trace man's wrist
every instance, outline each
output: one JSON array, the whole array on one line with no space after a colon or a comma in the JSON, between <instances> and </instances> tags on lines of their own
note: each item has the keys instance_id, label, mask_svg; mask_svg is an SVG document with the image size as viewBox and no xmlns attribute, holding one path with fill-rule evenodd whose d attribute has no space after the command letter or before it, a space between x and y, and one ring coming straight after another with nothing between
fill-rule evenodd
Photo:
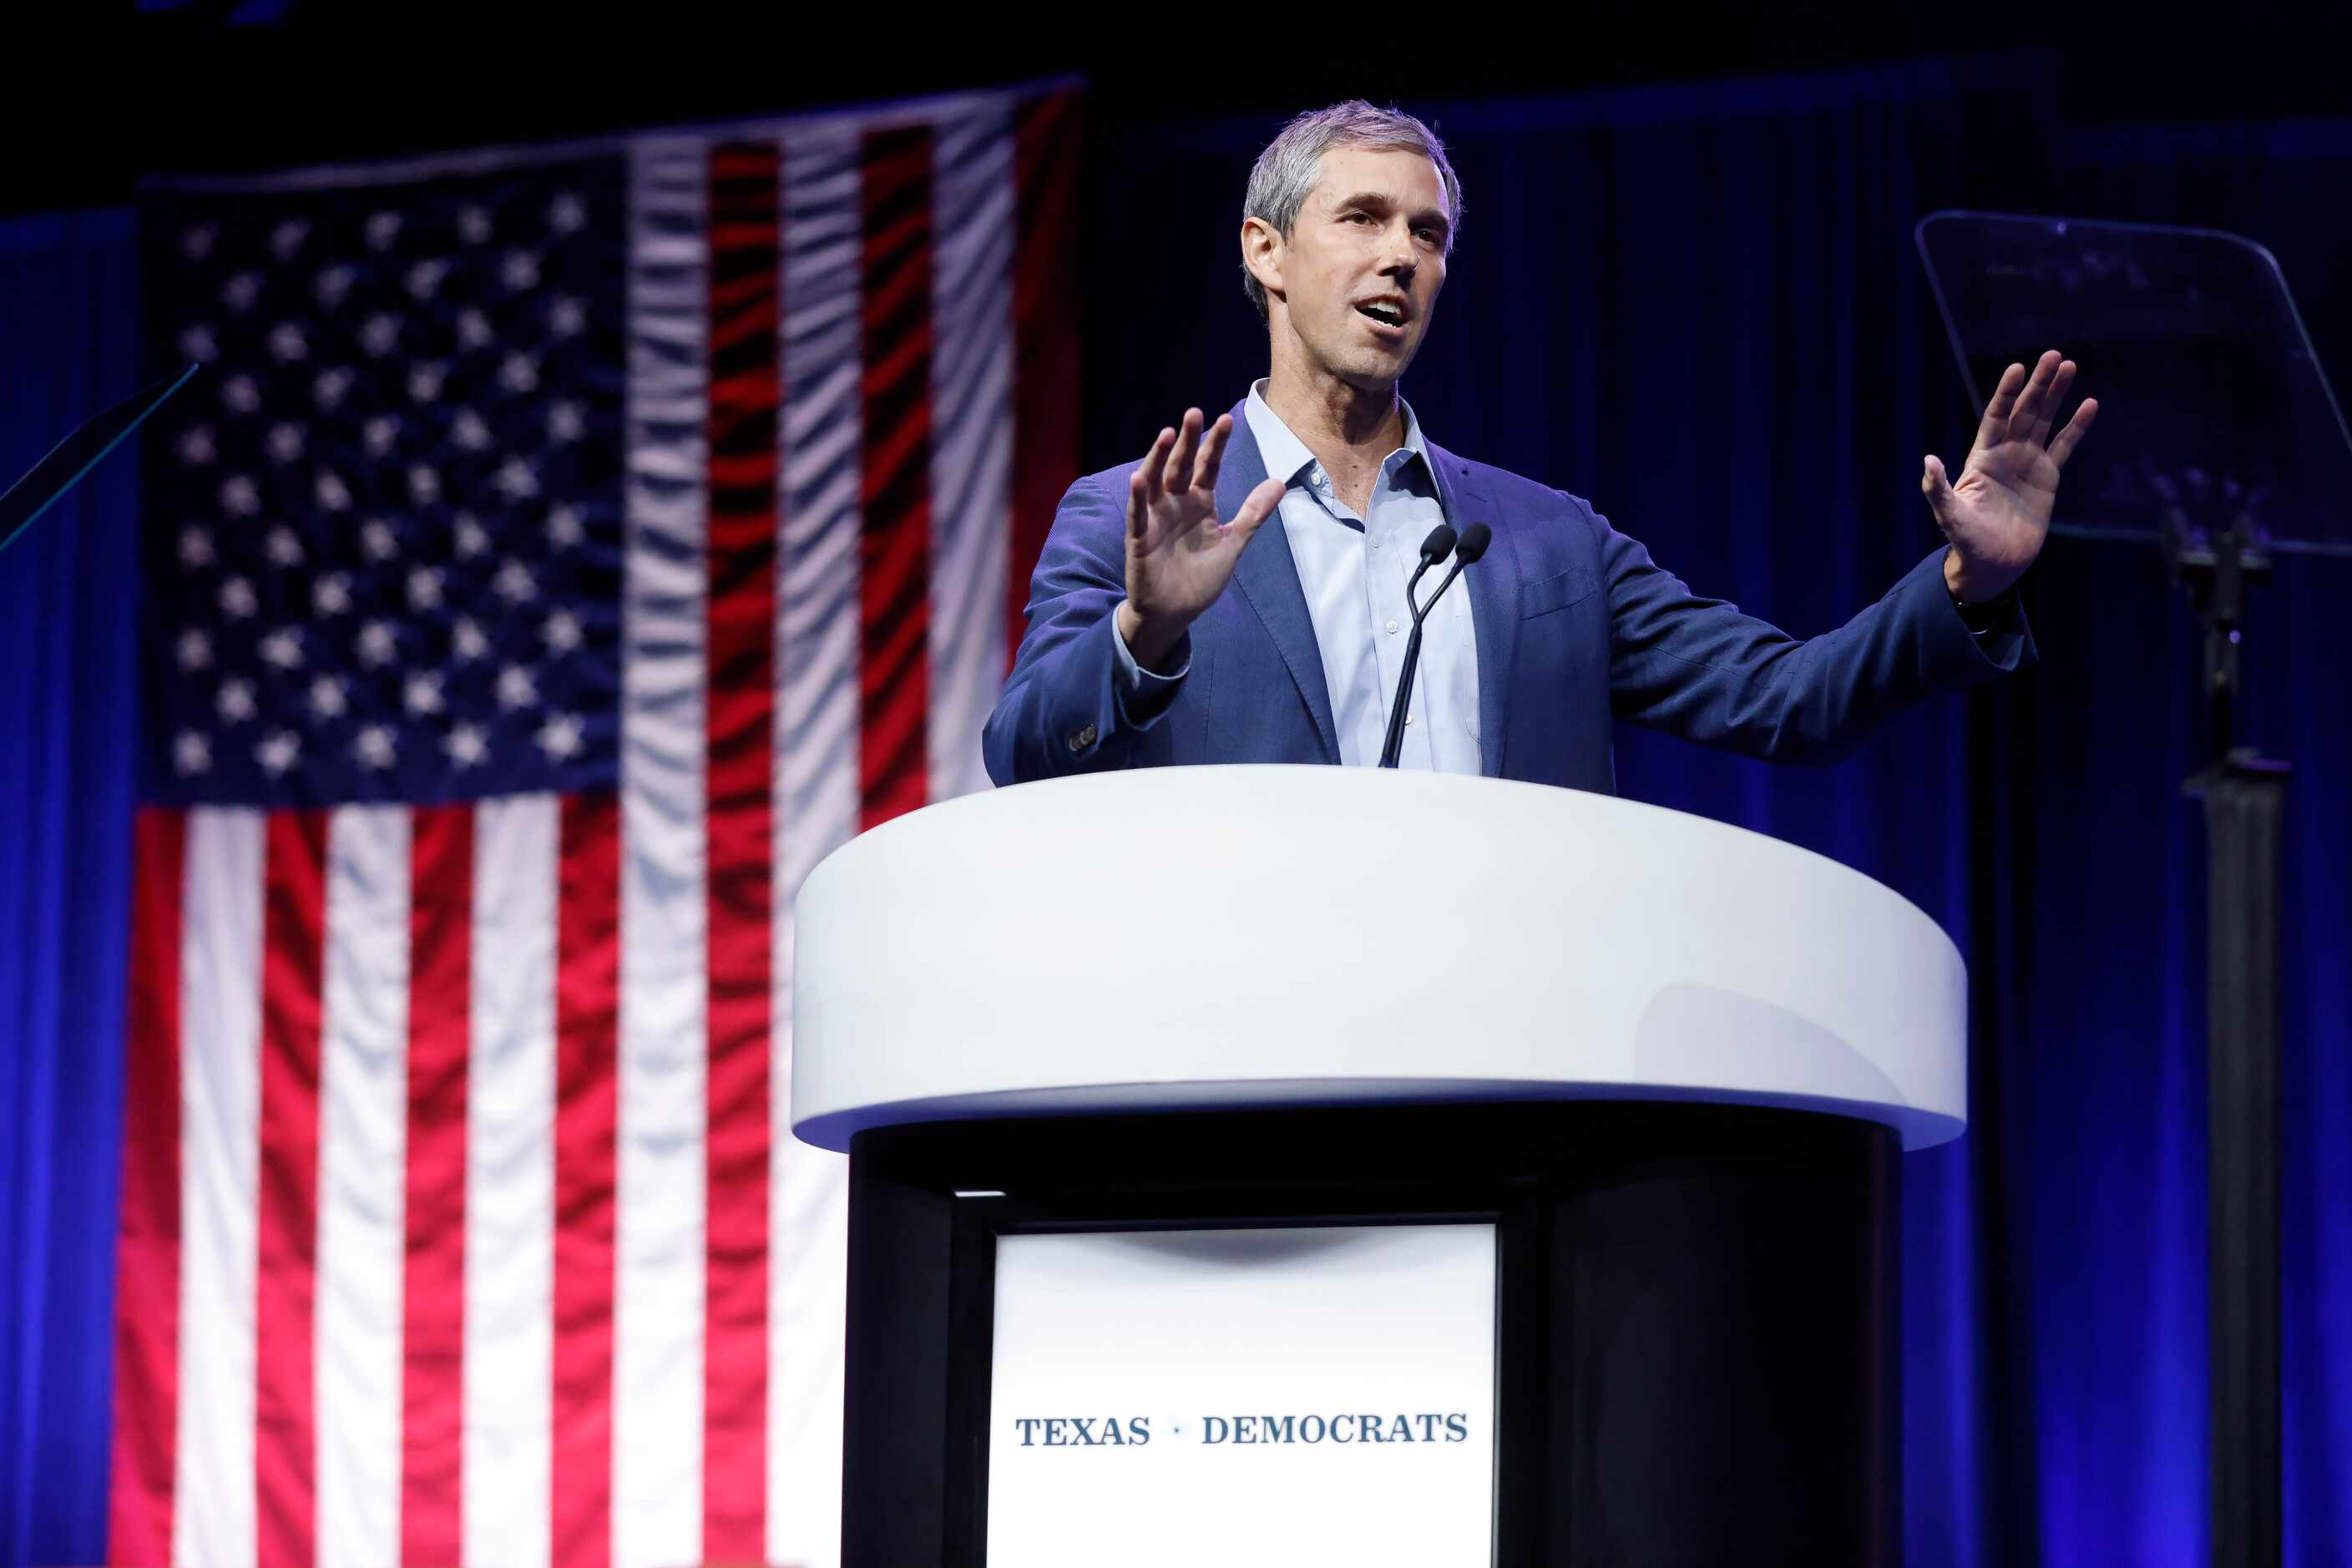
<instances>
[{"instance_id":1,"label":"man's wrist","mask_svg":"<svg viewBox=\"0 0 2352 1568\"><path fill-rule=\"evenodd\" d=\"M1122 600L1115 611L1115 628L1139 667L1155 674L1169 675L1174 656L1187 628L1184 625L1146 619L1129 600Z\"/></svg>"},{"instance_id":2,"label":"man's wrist","mask_svg":"<svg viewBox=\"0 0 2352 1568\"><path fill-rule=\"evenodd\" d=\"M1994 584L1969 572L1957 547L1948 545L1942 563L1942 577L1948 595L1957 605L1969 606L1990 605L2005 597L2014 586L2014 580Z\"/></svg>"}]
</instances>

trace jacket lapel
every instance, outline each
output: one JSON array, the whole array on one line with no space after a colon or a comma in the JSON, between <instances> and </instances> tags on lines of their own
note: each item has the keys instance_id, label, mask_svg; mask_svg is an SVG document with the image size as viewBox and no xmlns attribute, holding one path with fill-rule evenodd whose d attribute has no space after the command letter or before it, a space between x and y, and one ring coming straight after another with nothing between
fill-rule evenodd
<instances>
[{"instance_id":1,"label":"jacket lapel","mask_svg":"<svg viewBox=\"0 0 2352 1568\"><path fill-rule=\"evenodd\" d=\"M1274 642L1312 717L1326 762L1336 765L1340 758L1318 645L1279 511L1265 520L1239 555L1234 580ZM1265 462L1245 418L1246 399L1231 410L1234 426L1222 464L1217 488L1219 521L1229 521L1254 489L1267 478Z\"/></svg>"},{"instance_id":2,"label":"jacket lapel","mask_svg":"<svg viewBox=\"0 0 2352 1568\"><path fill-rule=\"evenodd\" d=\"M1482 773L1499 777L1503 764L1508 696L1518 627L1518 588L1521 574L1512 531L1476 481L1466 463L1433 443L1425 442L1446 518L1458 531L1473 522L1486 522L1494 535L1486 555L1464 572L1472 598L1477 663Z\"/></svg>"}]
</instances>

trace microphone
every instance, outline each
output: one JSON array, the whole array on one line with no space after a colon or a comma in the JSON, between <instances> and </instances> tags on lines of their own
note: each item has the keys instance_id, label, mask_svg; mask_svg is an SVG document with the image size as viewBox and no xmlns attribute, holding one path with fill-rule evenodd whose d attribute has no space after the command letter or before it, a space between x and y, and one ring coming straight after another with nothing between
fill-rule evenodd
<instances>
[{"instance_id":1,"label":"microphone","mask_svg":"<svg viewBox=\"0 0 2352 1568\"><path fill-rule=\"evenodd\" d=\"M1421 549L1421 563L1408 582L1408 604L1412 609L1412 622L1399 684L1393 698L1379 767L1392 769L1398 767L1405 721L1411 700L1426 616L1465 568L1481 558L1491 542L1491 529L1483 522L1470 524L1457 536L1453 529L1442 523L1426 537ZM1412 594L1423 573L1450 552L1454 563L1425 603L1415 603Z\"/></svg>"},{"instance_id":2,"label":"microphone","mask_svg":"<svg viewBox=\"0 0 2352 1568\"><path fill-rule=\"evenodd\" d=\"M1420 549L1420 563L1408 584L1408 604L1412 603L1412 594L1423 575L1433 566L1455 550L1457 542L1456 531L1442 521L1425 538Z\"/></svg>"}]
</instances>

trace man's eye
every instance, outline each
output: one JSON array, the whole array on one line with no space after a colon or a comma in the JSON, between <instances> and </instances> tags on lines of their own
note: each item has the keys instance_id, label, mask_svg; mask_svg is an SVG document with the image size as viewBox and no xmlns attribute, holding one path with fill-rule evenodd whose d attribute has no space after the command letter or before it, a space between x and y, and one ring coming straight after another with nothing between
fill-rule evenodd
<instances>
[{"instance_id":1,"label":"man's eye","mask_svg":"<svg viewBox=\"0 0 2352 1568\"><path fill-rule=\"evenodd\" d=\"M1349 213L1346 216L1348 222L1370 222L1370 215L1360 211Z\"/></svg>"}]
</instances>

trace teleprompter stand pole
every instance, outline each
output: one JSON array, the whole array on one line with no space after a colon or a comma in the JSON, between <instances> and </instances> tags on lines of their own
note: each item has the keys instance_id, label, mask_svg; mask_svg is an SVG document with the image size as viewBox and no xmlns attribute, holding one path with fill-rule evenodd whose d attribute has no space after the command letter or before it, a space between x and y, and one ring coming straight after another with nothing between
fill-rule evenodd
<instances>
[{"instance_id":1,"label":"teleprompter stand pole","mask_svg":"<svg viewBox=\"0 0 2352 1568\"><path fill-rule=\"evenodd\" d=\"M2278 1568L2283 1552L2279 1245L2280 1018L2282 850L2288 764L2233 744L2244 590L2268 572L2248 521L2240 516L2209 545L2175 549L2175 563L2204 625L2203 687L2215 763L2186 782L2187 793L2202 802L2208 850L2210 1526L2214 1568Z\"/></svg>"}]
</instances>

